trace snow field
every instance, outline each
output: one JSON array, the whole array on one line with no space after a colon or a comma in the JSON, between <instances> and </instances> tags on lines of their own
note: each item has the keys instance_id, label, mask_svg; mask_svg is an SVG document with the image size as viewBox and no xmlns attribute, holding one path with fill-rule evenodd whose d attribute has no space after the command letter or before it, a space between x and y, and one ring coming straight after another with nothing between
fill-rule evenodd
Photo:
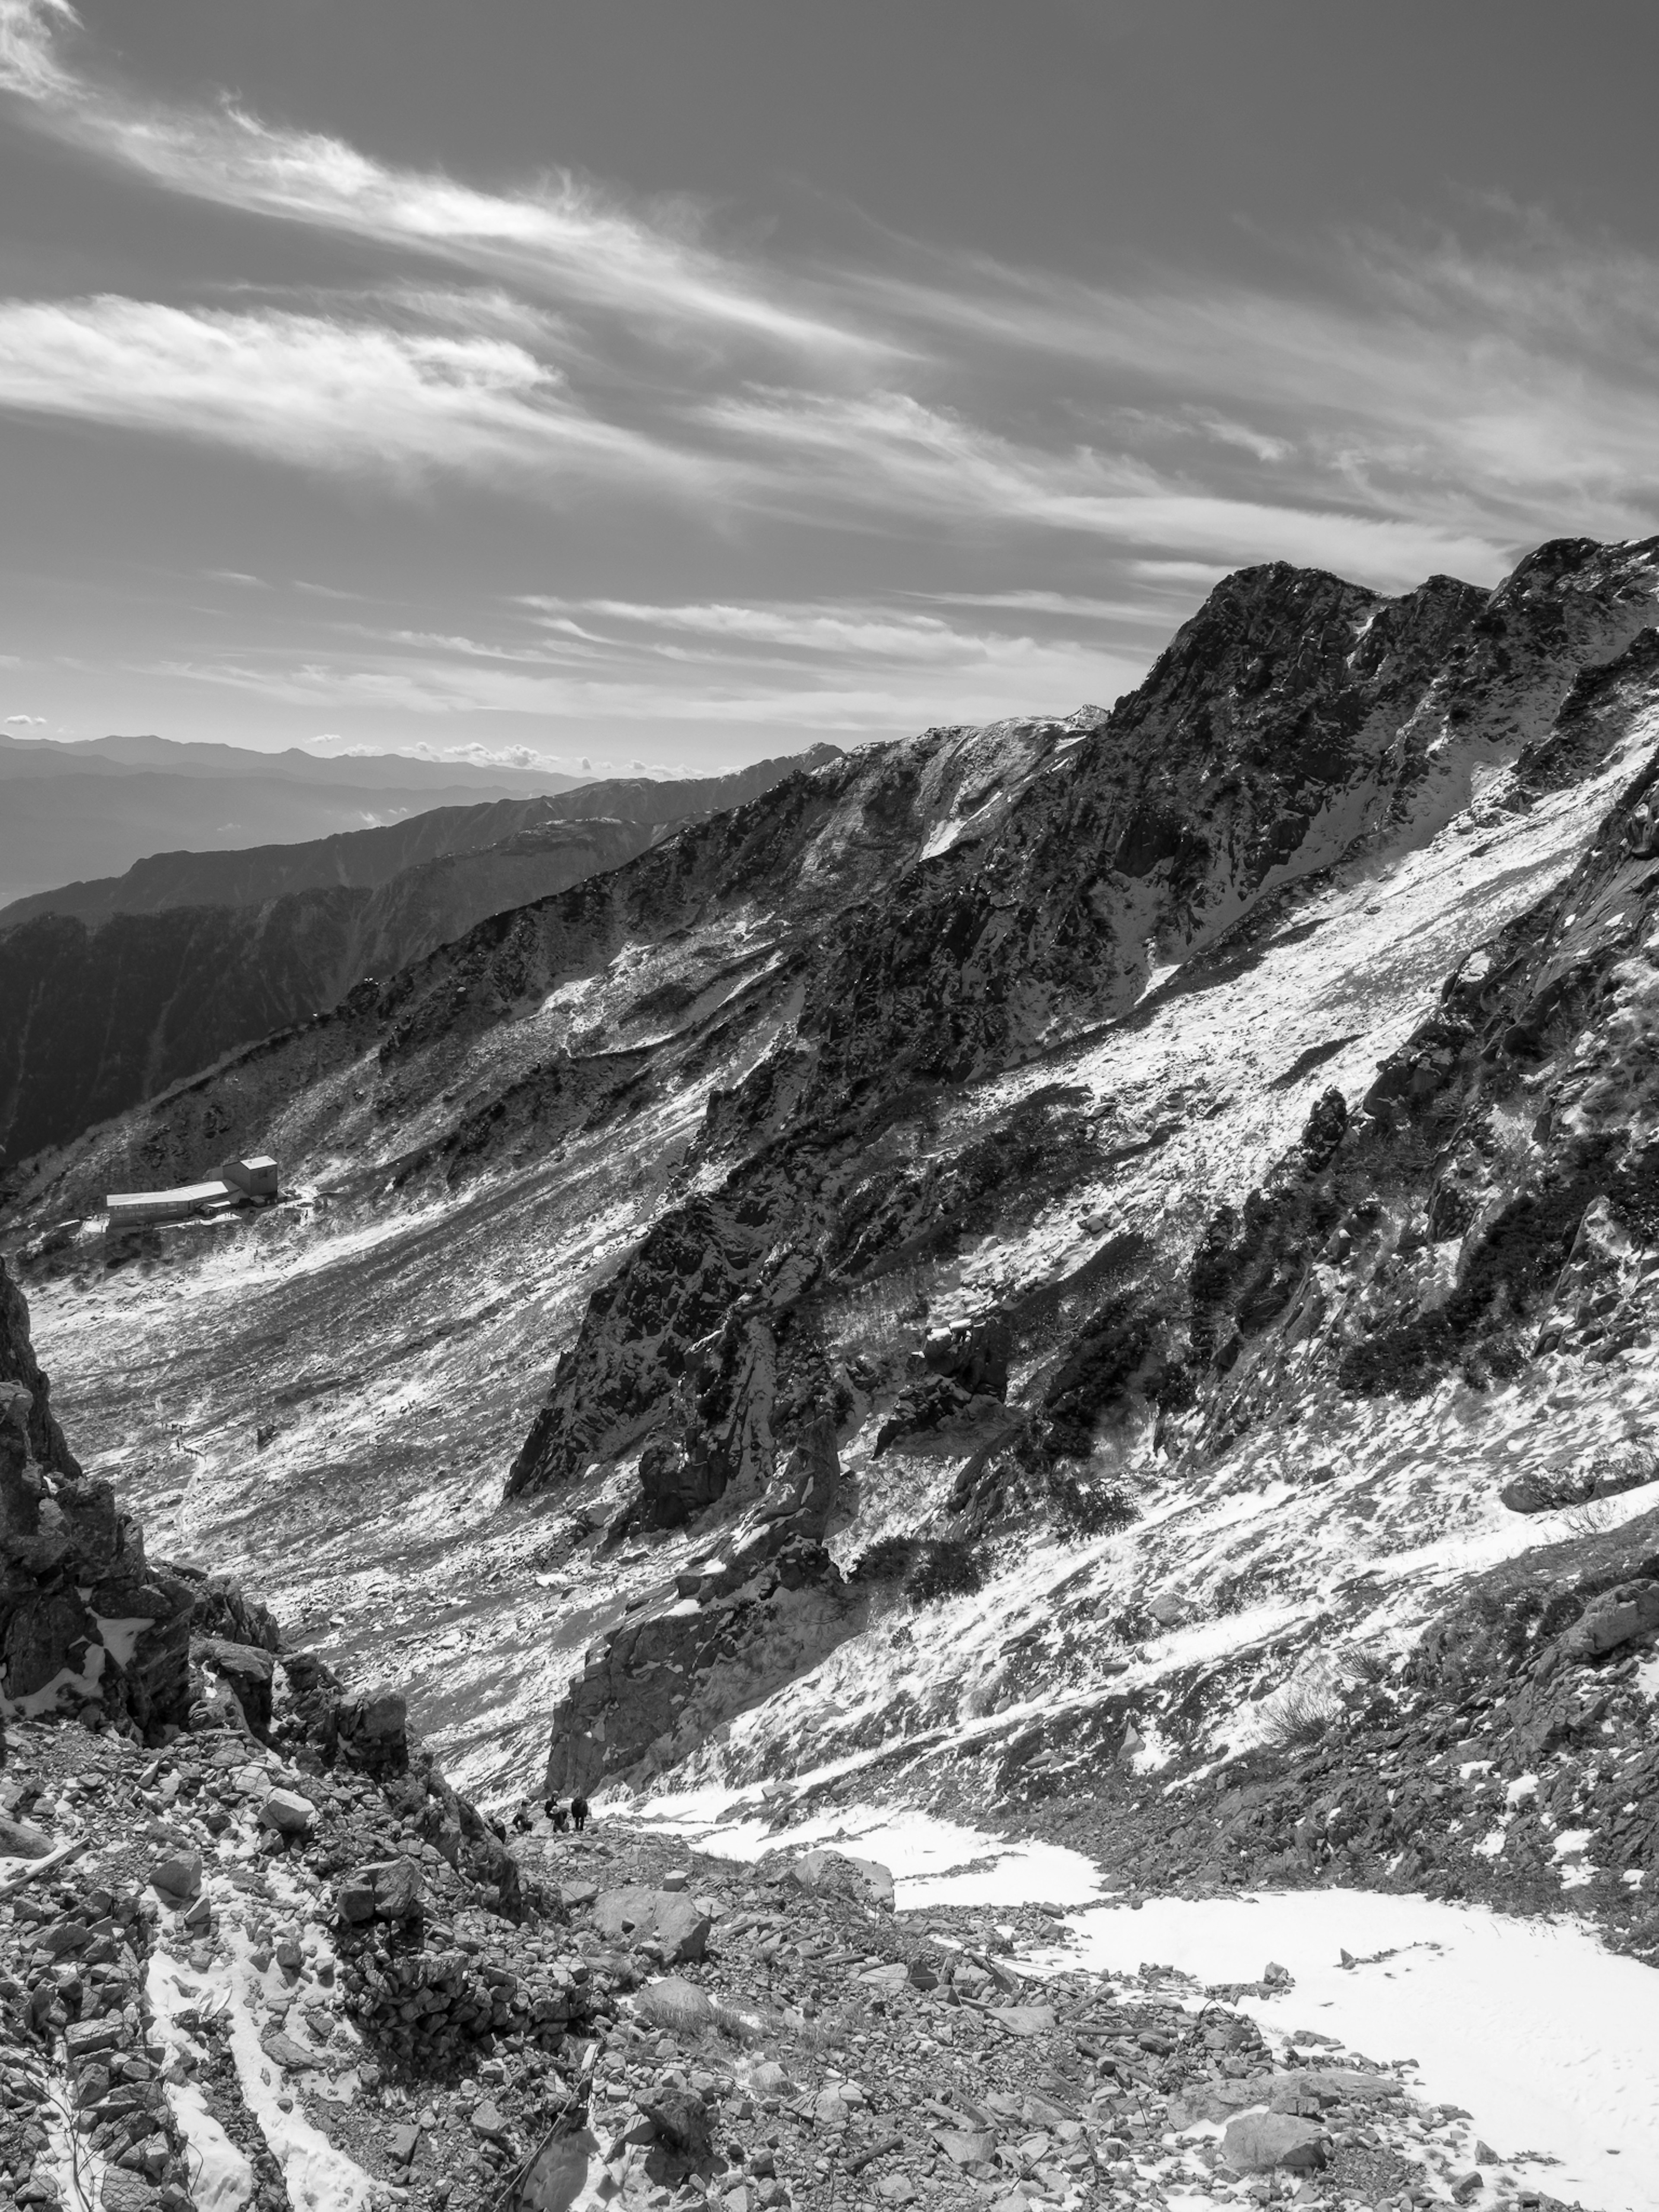
<instances>
[{"instance_id":1,"label":"snow field","mask_svg":"<svg viewBox=\"0 0 1659 2212\"><path fill-rule=\"evenodd\" d=\"M1269 1960L1285 1966L1297 1984L1288 1996L1246 2000L1248 2010L1273 2032L1313 2028L1383 2063L1408 2058L1428 2100L1466 2106L1476 2133L1522 2172L1522 2184L1604 2212L1653 2212L1659 2205L1659 1975L1638 1962L1608 1954L1592 1933L1563 1920L1523 1921L1420 1898L1330 1889L1214 1899L1150 1899L1139 1910L1104 1904L1070 1917L1080 1946L1055 1954L1054 1963L1125 1972L1152 1960L1212 1983L1259 1978ZM1528 2152L1559 2163L1531 2163ZM1344 1948L1358 1962L1342 1967Z\"/></svg>"},{"instance_id":2,"label":"snow field","mask_svg":"<svg viewBox=\"0 0 1659 2212\"><path fill-rule=\"evenodd\" d=\"M636 1814L714 1855L751 1863L768 1850L833 1847L882 1862L893 1873L898 1911L956 1905L1007 1911L1026 1904L1062 1905L1073 1940L1021 1965L1029 1972L1073 1969L1133 1973L1152 1963L1209 1984L1260 1981L1269 1961L1287 1968L1296 1984L1286 1996L1244 1999L1244 2006L1275 2039L1310 2029L1388 2065L1407 2059L1409 2086L1428 2103L1462 2106L1469 2114L1468 2166L1484 2139L1515 2181L1601 2212L1659 2212L1659 1973L1607 1952L1592 1932L1566 1920L1522 1920L1420 1898L1331 1888L1207 1899L1152 1898L1133 1905L1103 1896L1100 1873L1084 1855L1053 1844L1009 1841L914 1810L851 1807L778 1832L752 1816L732 1818L730 1794L712 1790L656 1802Z\"/></svg>"}]
</instances>

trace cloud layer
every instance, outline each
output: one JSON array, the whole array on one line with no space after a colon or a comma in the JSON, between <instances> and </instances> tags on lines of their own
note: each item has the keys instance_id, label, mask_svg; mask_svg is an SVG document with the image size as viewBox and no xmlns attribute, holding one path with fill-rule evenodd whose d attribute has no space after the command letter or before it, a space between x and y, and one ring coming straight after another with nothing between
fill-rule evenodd
<instances>
[{"instance_id":1,"label":"cloud layer","mask_svg":"<svg viewBox=\"0 0 1659 2212\"><path fill-rule=\"evenodd\" d=\"M339 139L269 124L241 102L169 103L126 89L94 52L68 0L0 0L0 88L15 113L115 176L263 223L352 238L380 260L382 282L360 295L40 297L0 301L0 409L232 449L288 469L347 473L402 492L445 478L556 508L596 490L733 542L909 548L910 582L878 593L550 599L500 610L486 632L325 625L316 655L277 669L230 654L159 662L181 675L316 702L713 720L859 731L941 713L1060 705L1128 678L1159 630L1224 568L1273 558L1330 568L1387 589L1438 569L1492 581L1528 543L1566 530L1635 536L1659 520L1648 456L1658 447L1659 265L1500 208L1479 218L1486 242L1355 237L1303 244L1271 288L1139 270L1109 285L887 237L862 266L797 265L730 244L692 207L642 203L562 173L497 187L387 163ZM945 546L1008 586L951 590Z\"/></svg>"},{"instance_id":2,"label":"cloud layer","mask_svg":"<svg viewBox=\"0 0 1659 2212\"><path fill-rule=\"evenodd\" d=\"M653 451L647 439L569 404L556 374L521 346L484 337L461 338L289 313L228 313L108 296L57 302L0 302L0 406L81 417L242 448L280 461L408 477L444 469L492 477L542 481L572 470L677 471L679 458Z\"/></svg>"}]
</instances>

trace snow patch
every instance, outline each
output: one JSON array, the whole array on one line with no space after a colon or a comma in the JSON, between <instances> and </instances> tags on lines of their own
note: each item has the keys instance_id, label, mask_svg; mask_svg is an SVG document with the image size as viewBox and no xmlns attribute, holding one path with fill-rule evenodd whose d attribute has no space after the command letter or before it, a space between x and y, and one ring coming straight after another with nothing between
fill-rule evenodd
<instances>
[{"instance_id":1,"label":"snow patch","mask_svg":"<svg viewBox=\"0 0 1659 2212\"><path fill-rule=\"evenodd\" d=\"M758 1818L721 1818L730 1801L727 1793L708 1790L653 1801L635 1814L647 1824L681 1835L710 1855L751 1863L769 1851L839 1846L884 1865L894 1875L896 1905L903 1911L945 1905L1010 1907L1031 1899L1073 1907L1092 1901L1103 1893L1099 1872L1084 1855L1058 1845L990 1836L921 1812L866 1807L831 1812L781 1832Z\"/></svg>"},{"instance_id":2,"label":"snow patch","mask_svg":"<svg viewBox=\"0 0 1659 2212\"><path fill-rule=\"evenodd\" d=\"M1073 1919L1085 1964L1102 1972L1130 1972L1152 1959L1212 1982L1256 1980L1268 1959L1284 1964L1297 1983L1290 1996L1248 2002L1263 2025L1282 2031L1312 2024L1376 2059L1414 2061L1429 2098L1467 2106L1479 2131L1511 2163L1529 2151L1561 2160L1530 2184L1608 2212L1659 2212L1659 2105L1651 2090L1659 2066L1659 1977L1637 1961L1609 1955L1589 1931L1566 1922L1506 1919L1478 1907L1356 1891L1318 1890L1212 1900L1149 1899L1139 1911L1103 1905ZM1053 1963L1074 1966L1079 1953L1069 1947ZM1345 1970L1339 1962L1343 1949L1362 1963Z\"/></svg>"},{"instance_id":3,"label":"snow patch","mask_svg":"<svg viewBox=\"0 0 1659 2212\"><path fill-rule=\"evenodd\" d=\"M196 2212L240 2212L256 2193L257 2179L251 2164L209 2110L200 2088L191 2081L167 2081L167 2100L185 2139L190 2155L191 2188ZM177 2014L203 1996L199 1981L183 1984L177 1960L159 1949L151 1954L145 1984L159 2034L171 2057L187 2052L200 2060L203 2051L178 2023Z\"/></svg>"}]
</instances>

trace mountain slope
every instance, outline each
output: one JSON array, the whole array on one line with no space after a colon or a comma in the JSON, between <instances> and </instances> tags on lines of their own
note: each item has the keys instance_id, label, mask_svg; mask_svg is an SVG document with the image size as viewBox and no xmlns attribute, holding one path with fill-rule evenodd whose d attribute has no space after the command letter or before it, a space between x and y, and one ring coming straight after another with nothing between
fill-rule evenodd
<instances>
[{"instance_id":1,"label":"mountain slope","mask_svg":"<svg viewBox=\"0 0 1659 2212\"><path fill-rule=\"evenodd\" d=\"M1644 1579L1638 1485L1592 1535L1502 1503L1510 1478L1628 1451L1651 1380L1622 1305L1646 1279L1637 1167L1605 1193L1632 1256L1571 1306L1625 1341L1605 1364L1544 1344L1548 1304L1592 1200L1575 1099L1542 1125L1528 1083L1572 1035L1643 1066L1645 1030L1624 976L1644 939L1642 777L1659 738L1659 545L1545 547L1491 595L1440 580L1397 600L1277 567L1228 580L1128 700L1059 721L939 732L823 767L560 896L497 917L295 1034L270 1041L31 1170L12 1212L18 1237L93 1206L104 1187L184 1176L234 1144L270 1147L306 1194L248 1228L158 1235L145 1272L99 1267L93 1240L39 1248L38 1331L72 1389L76 1429L179 1541L223 1562L258 1557L285 1604L337 1623L341 1650L403 1667L422 1714L474 1775L527 1778L551 1737L558 1778L922 1797L939 1804L1089 1803L1128 1854L1167 1852L1176 1815L1244 1863L1341 1869L1293 1840L1323 1784L1286 1766L1273 1731L1297 1698L1384 1698L1416 1779L1465 1700L1425 1644L1536 1554L1559 1589L1535 1639L1494 1647L1488 1705L1601 1662L1560 1644L1612 1590ZM1220 1762L1250 1802L1201 1819L1164 1790ZM1445 1087L1486 1119L1451 1147L1430 1112ZM1572 914L1565 969L1534 958ZM1463 1005L1490 940L1491 1003ZM1350 1646L1373 1674L1337 1679L1331 1654ZM143 1406L187 1407L181 1437Z\"/></svg>"},{"instance_id":2,"label":"mountain slope","mask_svg":"<svg viewBox=\"0 0 1659 2212\"><path fill-rule=\"evenodd\" d=\"M123 1110L248 1042L326 1011L365 976L397 970L491 915L614 867L649 848L674 820L767 786L790 769L779 761L728 777L666 786L599 786L563 799L497 802L296 848L269 848L252 854L164 855L133 872L137 912L115 911L94 922L53 909L54 893L33 902L33 916L0 932L0 1146L15 1161ZM319 886L226 907L178 902L194 886L216 883L252 892L289 874ZM601 810L607 796L641 805L640 819L612 819ZM130 878L70 888L74 894L120 893ZM438 855L394 870L390 862L428 846ZM505 825L507 833L481 847L474 840Z\"/></svg>"}]
</instances>

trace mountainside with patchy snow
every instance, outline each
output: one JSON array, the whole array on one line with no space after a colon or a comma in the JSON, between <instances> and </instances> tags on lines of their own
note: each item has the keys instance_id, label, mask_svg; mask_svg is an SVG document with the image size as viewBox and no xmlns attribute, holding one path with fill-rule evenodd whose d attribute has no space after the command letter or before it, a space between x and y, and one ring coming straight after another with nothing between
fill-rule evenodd
<instances>
[{"instance_id":1,"label":"mountainside with patchy snow","mask_svg":"<svg viewBox=\"0 0 1659 2212\"><path fill-rule=\"evenodd\" d=\"M65 1419L89 1468L114 1477L170 1550L243 1571L334 1656L398 1678L451 1763L477 1786L765 1792L769 1808L874 1795L1093 1824L1137 1882L1176 1864L1214 1880L1349 1875L1555 1898L1576 1888L1650 1948L1641 1883L1654 1853L1649 1639L1659 1626L1652 1310L1659 1284L1651 909L1659 894L1659 544L1547 545L1491 594L1440 578L1397 599L1279 566L1229 578L1115 708L924 736L829 763L566 892L494 917L413 967L33 1166L9 1217ZM103 1189L182 1179L237 1146L276 1152L292 1197L253 1222L186 1225L114 1250L92 1220Z\"/></svg>"},{"instance_id":2,"label":"mountainside with patchy snow","mask_svg":"<svg viewBox=\"0 0 1659 2212\"><path fill-rule=\"evenodd\" d=\"M367 976L393 974L480 921L614 868L653 846L672 823L728 807L770 787L795 763L768 760L728 776L657 784L635 780L592 784L561 795L433 811L396 823L295 845L153 855L118 878L75 884L0 910L0 1158L16 1163L172 1086L240 1046L325 1012ZM803 759L835 757L824 746Z\"/></svg>"}]
</instances>

